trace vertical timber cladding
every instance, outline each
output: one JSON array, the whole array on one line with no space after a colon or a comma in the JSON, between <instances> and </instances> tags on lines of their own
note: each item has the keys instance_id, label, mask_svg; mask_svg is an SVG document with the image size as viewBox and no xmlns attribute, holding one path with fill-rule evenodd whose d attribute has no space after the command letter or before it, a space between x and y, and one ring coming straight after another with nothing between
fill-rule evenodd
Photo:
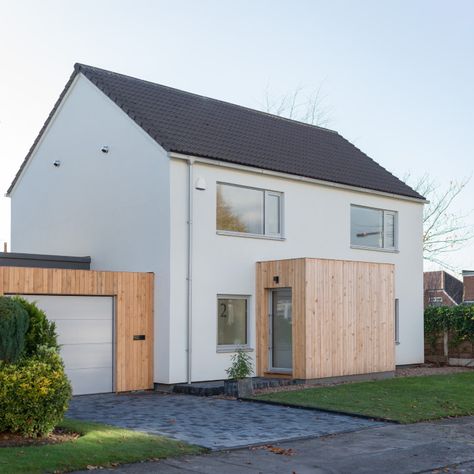
<instances>
[{"instance_id":1,"label":"vertical timber cladding","mask_svg":"<svg viewBox=\"0 0 474 474\"><path fill-rule=\"evenodd\" d=\"M115 388L116 392L153 388L153 303L154 273L112 272L81 270L11 267L0 267L0 295L11 294L90 296L113 296L115 303ZM137 335L146 337L134 340Z\"/></svg>"},{"instance_id":2,"label":"vertical timber cladding","mask_svg":"<svg viewBox=\"0 0 474 474\"><path fill-rule=\"evenodd\" d=\"M269 294L268 289L277 288L292 288L292 335L293 357L293 368L292 377L297 378L306 378L306 341L304 337L305 333L305 259L291 259L257 263L256 287L256 305L257 347L256 351L258 376L268 375L269 355ZM278 283L274 282L274 276L278 276Z\"/></svg>"},{"instance_id":3,"label":"vertical timber cladding","mask_svg":"<svg viewBox=\"0 0 474 474\"><path fill-rule=\"evenodd\" d=\"M293 378L309 379L390 371L395 370L394 317L394 265L388 264L335 260L302 258L257 263L257 369L260 376L268 371L268 289L292 287L293 321ZM279 276L278 284L274 282L274 276Z\"/></svg>"}]
</instances>

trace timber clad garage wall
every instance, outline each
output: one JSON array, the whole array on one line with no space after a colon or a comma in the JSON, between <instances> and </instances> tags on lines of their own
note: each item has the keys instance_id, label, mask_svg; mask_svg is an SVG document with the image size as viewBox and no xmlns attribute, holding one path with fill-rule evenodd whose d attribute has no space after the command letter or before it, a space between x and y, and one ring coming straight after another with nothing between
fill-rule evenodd
<instances>
[{"instance_id":1,"label":"timber clad garage wall","mask_svg":"<svg viewBox=\"0 0 474 474\"><path fill-rule=\"evenodd\" d=\"M48 306L53 319L57 319L61 343L65 344L64 353L68 372L72 379L74 387L80 393L92 391L120 391L153 389L153 309L154 277L153 273L118 272L41 268L9 267L0 267L0 295L29 295L29 299L38 301L40 305ZM107 355L112 340L114 343L112 363ZM84 380L79 382L81 369L88 375ZM99 385L98 378L101 367L104 378ZM93 343L96 355L89 353ZM82 348L72 348L73 344L76 344ZM112 364L113 371L108 370Z\"/></svg>"},{"instance_id":2,"label":"timber clad garage wall","mask_svg":"<svg viewBox=\"0 0 474 474\"><path fill-rule=\"evenodd\" d=\"M71 382L74 395L113 392L113 298L109 297L21 295L26 299L36 303L44 311L49 319L55 322L58 335L58 341L61 346L60 352L64 362L67 375Z\"/></svg>"},{"instance_id":3,"label":"timber clad garage wall","mask_svg":"<svg viewBox=\"0 0 474 474\"><path fill-rule=\"evenodd\" d=\"M269 322L269 288L292 288L292 378L310 379L395 371L395 344L394 325L395 321L394 296L394 265L387 264L340 260L302 258L257 263L256 313L257 317L257 370L259 375L268 374Z\"/></svg>"}]
</instances>

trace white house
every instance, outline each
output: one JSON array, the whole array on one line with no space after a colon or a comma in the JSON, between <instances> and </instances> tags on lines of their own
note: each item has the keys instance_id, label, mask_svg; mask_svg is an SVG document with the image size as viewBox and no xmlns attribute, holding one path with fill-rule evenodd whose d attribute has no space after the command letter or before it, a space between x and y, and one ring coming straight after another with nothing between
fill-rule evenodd
<instances>
[{"instance_id":1,"label":"white house","mask_svg":"<svg viewBox=\"0 0 474 474\"><path fill-rule=\"evenodd\" d=\"M395 279L392 323L385 325L398 365L423 362L423 306L422 217L424 198L361 152L336 132L77 63L69 81L9 189L13 252L92 256L92 269L155 272L154 382L164 384L223 379L235 348L245 348L254 357L258 345L256 315L256 262L302 257L393 264ZM291 325L291 298L285 291L274 294L268 371L292 372L292 346ZM385 341L369 339L368 345L388 345Z\"/></svg>"}]
</instances>

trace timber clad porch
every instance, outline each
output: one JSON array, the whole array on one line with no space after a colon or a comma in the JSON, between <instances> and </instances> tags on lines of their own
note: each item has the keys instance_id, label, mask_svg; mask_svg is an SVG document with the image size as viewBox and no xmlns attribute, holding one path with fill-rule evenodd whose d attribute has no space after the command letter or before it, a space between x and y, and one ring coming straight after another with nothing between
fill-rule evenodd
<instances>
[{"instance_id":1,"label":"timber clad porch","mask_svg":"<svg viewBox=\"0 0 474 474\"><path fill-rule=\"evenodd\" d=\"M257 262L256 289L257 360L257 375L269 377L289 377L305 380L363 374L391 372L395 370L394 266L389 264L307 258Z\"/></svg>"}]
</instances>

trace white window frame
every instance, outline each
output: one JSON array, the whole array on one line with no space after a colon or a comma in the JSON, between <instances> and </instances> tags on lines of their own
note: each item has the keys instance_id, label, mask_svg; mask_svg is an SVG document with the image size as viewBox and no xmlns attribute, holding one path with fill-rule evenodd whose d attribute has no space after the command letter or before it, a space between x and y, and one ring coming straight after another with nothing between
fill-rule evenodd
<instances>
[{"instance_id":1,"label":"white window frame","mask_svg":"<svg viewBox=\"0 0 474 474\"><path fill-rule=\"evenodd\" d=\"M264 192L263 193L263 212L262 219L263 233L261 234L242 232L216 229L216 234L221 235L236 236L241 237L267 239L272 240L285 240L284 233L284 218L283 220L284 212L284 193L282 192L261 188L226 182L216 182L216 197L217 195L217 186L220 185L237 187ZM270 196L277 196L279 199L279 234L266 233L266 215L267 197ZM217 213L217 198L215 208ZM217 227L217 220L216 225Z\"/></svg>"},{"instance_id":2,"label":"white window frame","mask_svg":"<svg viewBox=\"0 0 474 474\"><path fill-rule=\"evenodd\" d=\"M272 191L268 190L264 190L264 210L263 214L264 232L262 235L269 237L275 237L282 238L282 193L280 192ZM267 216L266 209L268 204L267 203L269 197L277 197L279 200L278 226L279 230L277 233L273 233L267 232Z\"/></svg>"},{"instance_id":3,"label":"white window frame","mask_svg":"<svg viewBox=\"0 0 474 474\"><path fill-rule=\"evenodd\" d=\"M398 243L398 212L396 211L380 208L355 204L350 204L350 212L353 207L363 208L382 212L382 239L383 247L368 246L358 245L352 243L352 211L349 216L350 222L350 227L349 225L350 232L349 236L350 240L350 247L355 249L370 250L374 251L391 252L399 252ZM394 246L385 246L386 236L386 216L390 215L394 217Z\"/></svg>"},{"instance_id":4,"label":"white window frame","mask_svg":"<svg viewBox=\"0 0 474 474\"><path fill-rule=\"evenodd\" d=\"M242 299L246 300L246 306L247 310L246 319L246 344L219 344L219 326L218 328L219 314L217 309L216 316L216 351L225 353L226 352L235 352L238 350L248 351L252 351L250 344L250 338L251 334L250 330L251 302L251 295L233 294L218 294L216 300L216 306L218 309L218 304L220 299Z\"/></svg>"}]
</instances>

